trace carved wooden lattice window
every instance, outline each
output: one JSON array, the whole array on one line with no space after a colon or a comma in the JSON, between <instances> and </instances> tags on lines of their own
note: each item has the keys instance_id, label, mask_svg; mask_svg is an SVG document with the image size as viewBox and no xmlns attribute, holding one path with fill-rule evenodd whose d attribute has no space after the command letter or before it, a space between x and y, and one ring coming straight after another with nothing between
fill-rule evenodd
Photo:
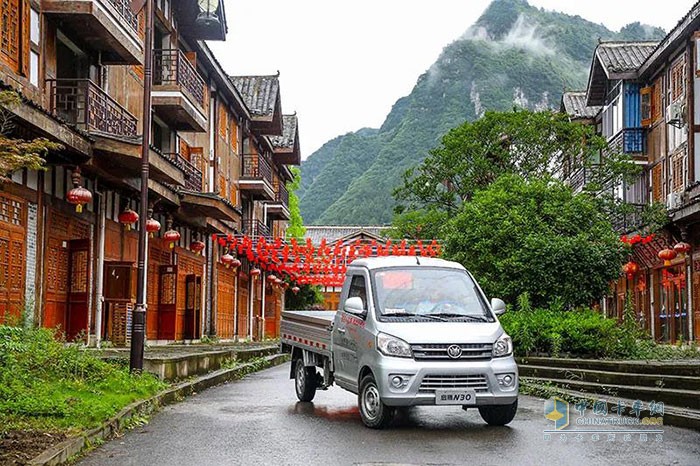
<instances>
[{"instance_id":1,"label":"carved wooden lattice window","mask_svg":"<svg viewBox=\"0 0 700 466\"><path fill-rule=\"evenodd\" d=\"M176 304L176 275L169 273L161 275L161 304Z\"/></svg>"},{"instance_id":2,"label":"carved wooden lattice window","mask_svg":"<svg viewBox=\"0 0 700 466\"><path fill-rule=\"evenodd\" d=\"M6 197L0 196L0 222L8 223L17 226L23 226L24 221L23 214L22 203L18 201Z\"/></svg>"},{"instance_id":3,"label":"carved wooden lattice window","mask_svg":"<svg viewBox=\"0 0 700 466\"><path fill-rule=\"evenodd\" d=\"M672 173L671 186L672 192L681 192L684 188L684 182L683 184L684 176L684 157L682 153L672 156L671 161Z\"/></svg>"},{"instance_id":4,"label":"carved wooden lattice window","mask_svg":"<svg viewBox=\"0 0 700 466\"><path fill-rule=\"evenodd\" d=\"M72 293L83 293L87 292L88 282L88 251L73 251L71 257L72 270L71 273L71 281L70 288Z\"/></svg>"},{"instance_id":5,"label":"carved wooden lattice window","mask_svg":"<svg viewBox=\"0 0 700 466\"><path fill-rule=\"evenodd\" d=\"M685 92L685 67L686 63L684 57L676 62L673 66L671 70L671 80L670 85L671 89L671 101L674 102L682 96Z\"/></svg>"},{"instance_id":6,"label":"carved wooden lattice window","mask_svg":"<svg viewBox=\"0 0 700 466\"><path fill-rule=\"evenodd\" d=\"M10 241L4 238L0 238L0 290L6 290L10 288L9 284L10 270Z\"/></svg>"},{"instance_id":7,"label":"carved wooden lattice window","mask_svg":"<svg viewBox=\"0 0 700 466\"><path fill-rule=\"evenodd\" d=\"M230 122L230 127L231 126L230 130L231 148L237 154L239 150L238 147L238 124L235 118L231 117Z\"/></svg>"},{"instance_id":8,"label":"carved wooden lattice window","mask_svg":"<svg viewBox=\"0 0 700 466\"><path fill-rule=\"evenodd\" d=\"M663 202L663 189L662 182L663 184L662 173L662 164L660 163L653 167L652 172L652 194L654 202Z\"/></svg>"},{"instance_id":9,"label":"carved wooden lattice window","mask_svg":"<svg viewBox=\"0 0 700 466\"><path fill-rule=\"evenodd\" d=\"M0 40L0 53L2 60L10 66L14 71L19 72L21 60L20 55L20 38L21 16L20 7L21 9L21 0L1 0L0 5L0 31L1 35Z\"/></svg>"},{"instance_id":10,"label":"carved wooden lattice window","mask_svg":"<svg viewBox=\"0 0 700 466\"><path fill-rule=\"evenodd\" d=\"M219 116L218 121L219 135L226 140L227 136L228 124L227 111L225 106L222 102L219 105Z\"/></svg>"},{"instance_id":11,"label":"carved wooden lattice window","mask_svg":"<svg viewBox=\"0 0 700 466\"><path fill-rule=\"evenodd\" d=\"M662 85L662 81L660 77L652 86L651 105L652 119L652 123L659 120L663 114L663 102Z\"/></svg>"},{"instance_id":12,"label":"carved wooden lattice window","mask_svg":"<svg viewBox=\"0 0 700 466\"><path fill-rule=\"evenodd\" d=\"M228 182L226 178L221 174L219 176L219 193L220 197L225 198L229 197L228 196Z\"/></svg>"}]
</instances>

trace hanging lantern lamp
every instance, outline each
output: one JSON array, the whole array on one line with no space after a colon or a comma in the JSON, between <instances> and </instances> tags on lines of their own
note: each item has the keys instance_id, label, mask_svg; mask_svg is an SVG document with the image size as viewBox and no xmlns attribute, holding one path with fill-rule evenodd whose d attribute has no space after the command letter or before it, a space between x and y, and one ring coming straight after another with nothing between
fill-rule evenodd
<instances>
[{"instance_id":1,"label":"hanging lantern lamp","mask_svg":"<svg viewBox=\"0 0 700 466\"><path fill-rule=\"evenodd\" d=\"M76 213L82 213L83 205L90 203L92 201L93 197L92 193L81 185L81 173L79 167L76 167L71 176L73 187L66 195L66 201L76 206Z\"/></svg>"},{"instance_id":2,"label":"hanging lantern lamp","mask_svg":"<svg viewBox=\"0 0 700 466\"><path fill-rule=\"evenodd\" d=\"M682 256L684 256L690 252L691 250L691 246L689 243L681 241L675 245L674 246L674 251L678 254Z\"/></svg>"},{"instance_id":3,"label":"hanging lantern lamp","mask_svg":"<svg viewBox=\"0 0 700 466\"><path fill-rule=\"evenodd\" d=\"M658 256L660 259L664 261L664 266L669 266L671 265L671 261L677 257L677 252L673 249L667 248L660 251L659 250Z\"/></svg>"},{"instance_id":4,"label":"hanging lantern lamp","mask_svg":"<svg viewBox=\"0 0 700 466\"><path fill-rule=\"evenodd\" d=\"M130 232L132 225L136 224L139 220L139 215L134 211L128 207L124 211L119 214L118 219L119 223L125 225L126 230Z\"/></svg>"},{"instance_id":5,"label":"hanging lantern lamp","mask_svg":"<svg viewBox=\"0 0 700 466\"><path fill-rule=\"evenodd\" d=\"M190 250L196 254L200 254L205 248L205 243L199 240L194 240L190 245Z\"/></svg>"},{"instance_id":6,"label":"hanging lantern lamp","mask_svg":"<svg viewBox=\"0 0 700 466\"><path fill-rule=\"evenodd\" d=\"M627 262L623 267L623 271L629 279L631 279L636 275L639 270L639 268L638 264L632 261Z\"/></svg>"}]
</instances>

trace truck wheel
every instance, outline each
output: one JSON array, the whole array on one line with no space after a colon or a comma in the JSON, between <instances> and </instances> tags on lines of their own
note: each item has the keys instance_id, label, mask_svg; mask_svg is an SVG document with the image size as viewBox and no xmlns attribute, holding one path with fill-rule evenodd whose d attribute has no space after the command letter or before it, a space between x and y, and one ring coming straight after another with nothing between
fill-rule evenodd
<instances>
[{"instance_id":1,"label":"truck wheel","mask_svg":"<svg viewBox=\"0 0 700 466\"><path fill-rule=\"evenodd\" d=\"M312 401L315 395L317 386L317 376L315 367L305 367L303 360L301 358L296 361L295 370L295 388L298 399L303 402L308 402Z\"/></svg>"},{"instance_id":2,"label":"truck wheel","mask_svg":"<svg viewBox=\"0 0 700 466\"><path fill-rule=\"evenodd\" d=\"M378 429L386 427L392 419L393 415L393 410L382 402L376 382L371 374L366 376L361 380L358 401L359 409L363 423L369 428Z\"/></svg>"},{"instance_id":3,"label":"truck wheel","mask_svg":"<svg viewBox=\"0 0 700 466\"><path fill-rule=\"evenodd\" d=\"M506 405L479 406L478 409L482 418L487 424L495 426L502 426L511 422L515 416L518 404L517 400L511 404Z\"/></svg>"}]
</instances>

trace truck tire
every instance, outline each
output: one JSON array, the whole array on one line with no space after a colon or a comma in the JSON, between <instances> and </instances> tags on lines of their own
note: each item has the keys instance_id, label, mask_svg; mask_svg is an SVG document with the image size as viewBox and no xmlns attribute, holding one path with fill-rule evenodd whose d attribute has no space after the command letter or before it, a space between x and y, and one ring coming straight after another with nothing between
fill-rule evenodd
<instances>
[{"instance_id":1,"label":"truck tire","mask_svg":"<svg viewBox=\"0 0 700 466\"><path fill-rule=\"evenodd\" d=\"M478 409L481 416L486 423L493 426L502 426L511 422L515 416L518 404L517 400L510 405L501 405L479 406Z\"/></svg>"},{"instance_id":2,"label":"truck tire","mask_svg":"<svg viewBox=\"0 0 700 466\"><path fill-rule=\"evenodd\" d=\"M317 376L315 367L305 367L303 359L296 359L295 366L295 388L298 399L303 402L308 402L312 401L315 395L317 386Z\"/></svg>"},{"instance_id":3,"label":"truck tire","mask_svg":"<svg viewBox=\"0 0 700 466\"><path fill-rule=\"evenodd\" d=\"M375 429L381 429L387 426L391 421L393 417L393 409L382 402L379 394L379 390L373 375L369 374L364 377L360 383L360 388L358 396L358 405L362 420L365 426Z\"/></svg>"}]
</instances>

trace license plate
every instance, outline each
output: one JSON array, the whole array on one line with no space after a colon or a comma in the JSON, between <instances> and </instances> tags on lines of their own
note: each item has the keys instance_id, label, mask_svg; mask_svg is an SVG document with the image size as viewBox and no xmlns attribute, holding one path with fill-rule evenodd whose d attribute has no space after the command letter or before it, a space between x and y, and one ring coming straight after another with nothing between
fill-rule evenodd
<instances>
[{"instance_id":1,"label":"license plate","mask_svg":"<svg viewBox=\"0 0 700 466\"><path fill-rule=\"evenodd\" d=\"M476 392L473 390L436 390L435 395L436 396L435 401L436 405L476 405Z\"/></svg>"}]
</instances>

